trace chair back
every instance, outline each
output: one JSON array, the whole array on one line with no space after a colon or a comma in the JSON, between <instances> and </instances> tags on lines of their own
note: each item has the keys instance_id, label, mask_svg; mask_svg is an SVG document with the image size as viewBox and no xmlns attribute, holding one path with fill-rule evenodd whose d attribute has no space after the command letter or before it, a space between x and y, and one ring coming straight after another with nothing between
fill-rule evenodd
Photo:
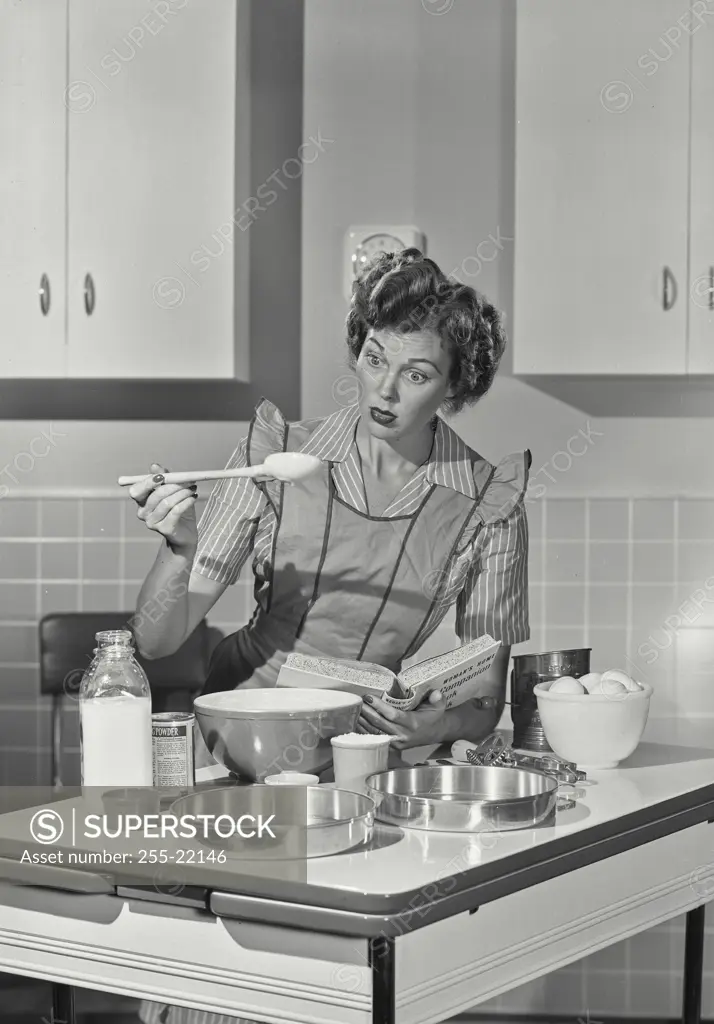
<instances>
[{"instance_id":1,"label":"chair back","mask_svg":"<svg viewBox=\"0 0 714 1024\"><path fill-rule=\"evenodd\" d=\"M128 629L133 612L76 612L48 614L39 622L40 674L40 690L42 694L58 696L65 694L77 697L82 676L91 661L96 644L95 635L98 631ZM210 654L217 641L223 635L203 620L175 653L166 657L153 660L145 660L135 651L136 658L146 673L152 691L152 707L154 711L175 710L192 710L193 700L202 687L207 676Z\"/></svg>"}]
</instances>

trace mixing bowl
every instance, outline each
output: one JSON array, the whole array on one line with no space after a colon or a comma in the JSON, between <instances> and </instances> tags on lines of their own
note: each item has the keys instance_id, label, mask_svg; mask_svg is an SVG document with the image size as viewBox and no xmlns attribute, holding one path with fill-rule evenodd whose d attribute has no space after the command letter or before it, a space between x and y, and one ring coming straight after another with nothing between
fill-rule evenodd
<instances>
[{"instance_id":1,"label":"mixing bowl","mask_svg":"<svg viewBox=\"0 0 714 1024\"><path fill-rule=\"evenodd\" d=\"M586 771L612 768L633 753L641 739L648 717L652 687L641 682L642 689L621 694L586 694L550 693L546 682L535 686L533 692L536 698L539 716L548 742L557 755L576 764L581 769Z\"/></svg>"},{"instance_id":2,"label":"mixing bowl","mask_svg":"<svg viewBox=\"0 0 714 1024\"><path fill-rule=\"evenodd\" d=\"M273 689L241 689L204 695L193 701L196 719L208 749L214 758L231 772L250 781L262 781L266 776L288 770L315 774L329 766L332 761L331 737L354 730L363 704L359 696L337 690L298 688L277 688Z\"/></svg>"}]
</instances>

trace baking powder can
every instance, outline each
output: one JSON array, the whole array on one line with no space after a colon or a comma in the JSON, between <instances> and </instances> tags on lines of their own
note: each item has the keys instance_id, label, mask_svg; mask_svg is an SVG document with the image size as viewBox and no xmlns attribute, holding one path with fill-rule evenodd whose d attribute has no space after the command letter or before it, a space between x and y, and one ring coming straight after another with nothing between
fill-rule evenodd
<instances>
[{"instance_id":1,"label":"baking powder can","mask_svg":"<svg viewBox=\"0 0 714 1024\"><path fill-rule=\"evenodd\" d=\"M153 786L185 787L194 785L194 742L195 714L187 712L166 712L152 714Z\"/></svg>"}]
</instances>

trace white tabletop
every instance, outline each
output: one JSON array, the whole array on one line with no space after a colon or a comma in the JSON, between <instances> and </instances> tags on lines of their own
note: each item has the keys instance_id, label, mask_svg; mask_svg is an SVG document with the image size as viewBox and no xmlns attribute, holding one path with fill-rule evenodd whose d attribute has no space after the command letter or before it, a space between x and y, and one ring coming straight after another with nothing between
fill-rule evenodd
<instances>
[{"instance_id":1,"label":"white tabletop","mask_svg":"<svg viewBox=\"0 0 714 1024\"><path fill-rule=\"evenodd\" d=\"M556 825L508 832L478 834L448 833L410 829L392 830L393 834L401 834L397 841L379 848L307 860L307 882L311 885L360 893L381 894L409 891L450 874L498 861L524 850L545 845L560 837L579 832L714 783L714 721L652 720L636 752L617 769L591 772L585 784L578 784L575 808L558 812ZM197 782L224 777L227 773L220 765L198 771ZM572 795L572 788L563 794Z\"/></svg>"}]
</instances>

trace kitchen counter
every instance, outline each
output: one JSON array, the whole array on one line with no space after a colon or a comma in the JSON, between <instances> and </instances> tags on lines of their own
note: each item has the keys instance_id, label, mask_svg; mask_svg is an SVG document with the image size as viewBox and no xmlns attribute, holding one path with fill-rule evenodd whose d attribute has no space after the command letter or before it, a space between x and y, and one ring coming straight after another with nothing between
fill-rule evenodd
<instances>
[{"instance_id":1,"label":"kitchen counter","mask_svg":"<svg viewBox=\"0 0 714 1024\"><path fill-rule=\"evenodd\" d=\"M636 753L616 771L593 772L575 791L575 807L558 812L555 824L519 832L475 834L438 833L380 827L368 850L309 860L301 874L244 878L231 888L137 889L103 871L85 876L94 892L69 891L74 882L51 876L39 865L26 885L12 884L11 862L1 864L0 970L271 1021L355 1024L425 1024L438 1021L672 917L688 913L686 1024L698 1021L704 905L714 894L711 821L714 817L714 748L704 723L652 721ZM55 1016L72 1011L70 989L57 985ZM222 776L217 767L201 771L198 781Z\"/></svg>"}]
</instances>

